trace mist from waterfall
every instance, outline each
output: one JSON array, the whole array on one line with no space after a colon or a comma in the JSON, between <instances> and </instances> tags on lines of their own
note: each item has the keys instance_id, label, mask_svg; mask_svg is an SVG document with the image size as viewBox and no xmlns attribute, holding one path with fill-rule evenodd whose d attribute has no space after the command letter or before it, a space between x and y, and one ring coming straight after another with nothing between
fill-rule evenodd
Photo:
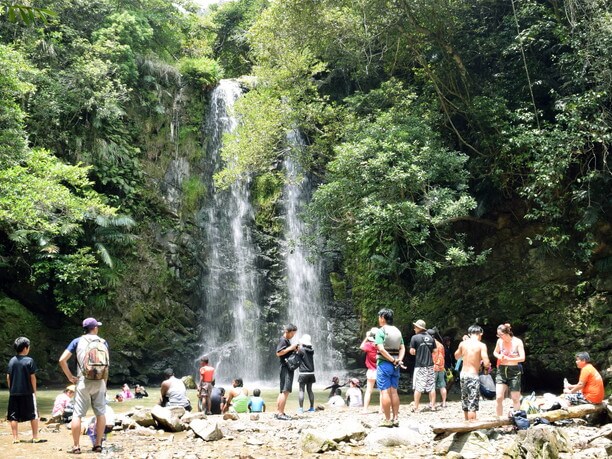
<instances>
[{"instance_id":1,"label":"mist from waterfall","mask_svg":"<svg viewBox=\"0 0 612 459\"><path fill-rule=\"evenodd\" d=\"M229 381L237 376L250 381L262 379L260 360L266 349L261 349L258 340L260 315L258 274L255 264L257 250L252 240L251 229L254 216L249 200L249 180L235 182L226 190L216 189L211 176L223 166L220 153L224 134L233 131L238 123L232 112L232 107L242 92L238 82L231 80L222 80L212 93L207 121L205 126L208 142L206 161L208 165L204 180L208 187L205 206L200 212L199 221L205 235L206 247L201 289L204 306L202 329L202 350L210 357L211 363L217 367L216 380Z\"/></svg>"},{"instance_id":2,"label":"mist from waterfall","mask_svg":"<svg viewBox=\"0 0 612 459\"><path fill-rule=\"evenodd\" d=\"M310 200L312 192L311 182L296 160L304 143L298 131L292 129L287 137L289 149L284 162L286 184L284 189L285 225L285 239L284 254L286 269L288 303L287 318L298 327L297 337L307 334L311 335L315 352L315 370L319 382L326 381L331 373L343 367L340 354L333 347L333 329L330 321L326 318L324 300L322 294L322 260L314 251L310 250L306 239L313 237L313 229L306 224L303 218L304 207Z\"/></svg>"}]
</instances>

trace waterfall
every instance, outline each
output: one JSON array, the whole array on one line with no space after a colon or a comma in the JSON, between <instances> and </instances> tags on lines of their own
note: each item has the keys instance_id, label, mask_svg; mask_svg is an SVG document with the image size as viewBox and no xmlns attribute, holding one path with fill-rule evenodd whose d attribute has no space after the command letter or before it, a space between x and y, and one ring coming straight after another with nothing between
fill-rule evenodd
<instances>
[{"instance_id":1,"label":"waterfall","mask_svg":"<svg viewBox=\"0 0 612 459\"><path fill-rule=\"evenodd\" d=\"M334 350L332 345L334 335L331 323L327 318L322 293L322 259L307 247L305 239L313 236L312 229L305 224L302 213L312 194L312 188L310 180L303 172L295 158L303 147L304 143L298 131L294 130L287 135L289 150L284 163L286 182L284 190L285 224L285 240L284 255L286 268L288 303L287 317L289 322L293 322L298 327L297 338L307 333L311 335L315 352L315 369L319 383L327 381L331 372L336 371L342 367L340 353Z\"/></svg>"},{"instance_id":2,"label":"waterfall","mask_svg":"<svg viewBox=\"0 0 612 459\"><path fill-rule=\"evenodd\" d=\"M224 134L232 132L238 123L232 112L232 107L241 94L240 84L232 80L223 80L212 93L206 122L204 128L208 140L202 178L207 190L205 203L198 213L197 223L202 233L201 277L199 289L201 337L201 353L209 356L211 364L216 366L216 380L224 384L239 376L249 385L258 381L268 383L276 382L278 377L278 359L273 355L284 321L293 322L298 326L297 340L304 333L312 335L317 377L322 384L328 379L330 373L342 367L340 353L333 349L334 331L326 315L325 303L322 292L322 262L303 241L314 234L302 219L302 213L312 194L311 182L294 159L304 144L296 130L287 136L288 148L284 165L286 184L283 191L284 236L279 243L283 260L270 259L268 254L262 254L253 239L254 213L250 203L250 179L237 181L225 190L217 189L213 182L213 175L225 166L220 155ZM276 310L280 313L283 323L275 324L279 317L272 314L271 319L275 325L266 322L266 313Z\"/></svg>"},{"instance_id":3,"label":"waterfall","mask_svg":"<svg viewBox=\"0 0 612 459\"><path fill-rule=\"evenodd\" d=\"M201 340L203 352L209 356L212 364L217 367L216 380L228 381L237 376L250 381L261 379L261 360L268 348L262 349L258 342L260 314L258 273L255 264L257 250L252 238L250 230L254 216L249 200L249 181L234 182L227 190L219 190L214 187L212 175L223 166L220 154L224 133L233 132L238 121L231 115L233 103L241 96L240 84L231 80L222 80L211 96L209 112L205 128L209 140L207 150L207 165L204 180L208 187L205 207L200 211L199 224L202 228L206 244L204 260L205 271L202 276L201 299L204 303Z\"/></svg>"}]
</instances>

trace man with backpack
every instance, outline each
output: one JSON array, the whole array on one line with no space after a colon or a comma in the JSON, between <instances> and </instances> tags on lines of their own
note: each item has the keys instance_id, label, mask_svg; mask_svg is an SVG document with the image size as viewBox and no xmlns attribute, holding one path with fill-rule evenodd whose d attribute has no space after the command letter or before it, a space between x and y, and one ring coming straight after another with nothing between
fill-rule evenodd
<instances>
[{"instance_id":1,"label":"man with backpack","mask_svg":"<svg viewBox=\"0 0 612 459\"><path fill-rule=\"evenodd\" d=\"M74 412L71 425L73 440L73 446L69 453L74 454L80 454L81 419L85 416L91 404L96 418L96 443L93 448L92 452L102 452L102 441L106 424L105 414L106 410L106 386L108 378L109 356L108 342L98 336L99 326L103 325L94 318L86 318L82 324L85 333L80 337L74 339L63 352L59 360L59 364L69 381L76 385L74 408ZM77 377L73 374L69 367L68 362L74 353L76 354L77 368Z\"/></svg>"},{"instance_id":2,"label":"man with backpack","mask_svg":"<svg viewBox=\"0 0 612 459\"><path fill-rule=\"evenodd\" d=\"M295 335L297 331L297 327L290 323L285 325L283 334L280 338L276 350L276 355L280 360L280 392L277 401L277 412L274 419L283 420L289 420L292 418L285 413L285 407L287 399L292 390L293 381L295 368L290 369L287 363L287 359L298 350L298 344L291 344L291 340Z\"/></svg>"},{"instance_id":3,"label":"man with backpack","mask_svg":"<svg viewBox=\"0 0 612 459\"><path fill-rule=\"evenodd\" d=\"M421 394L425 393L429 393L429 410L436 411L435 403L436 393L434 363L432 354L436 347L435 340L427 331L426 322L423 320L417 320L413 325L415 334L410 341L410 354L415 356L415 364L413 376L414 402L414 411L418 413Z\"/></svg>"}]
</instances>

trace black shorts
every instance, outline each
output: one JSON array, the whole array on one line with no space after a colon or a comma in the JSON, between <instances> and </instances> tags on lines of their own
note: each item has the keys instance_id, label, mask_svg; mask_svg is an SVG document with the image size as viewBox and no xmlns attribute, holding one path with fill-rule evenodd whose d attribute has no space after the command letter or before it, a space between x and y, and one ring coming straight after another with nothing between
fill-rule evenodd
<instances>
[{"instance_id":1,"label":"black shorts","mask_svg":"<svg viewBox=\"0 0 612 459\"><path fill-rule=\"evenodd\" d=\"M298 382L300 385L305 384L311 384L316 382L316 379L314 374L300 374L298 377Z\"/></svg>"},{"instance_id":2,"label":"black shorts","mask_svg":"<svg viewBox=\"0 0 612 459\"><path fill-rule=\"evenodd\" d=\"M290 370L286 365L281 365L280 372L280 393L287 392L292 393L292 388L294 373L295 372Z\"/></svg>"},{"instance_id":3,"label":"black shorts","mask_svg":"<svg viewBox=\"0 0 612 459\"><path fill-rule=\"evenodd\" d=\"M7 418L8 421L24 422L33 420L38 418L35 396L32 393L27 395L9 395Z\"/></svg>"}]
</instances>

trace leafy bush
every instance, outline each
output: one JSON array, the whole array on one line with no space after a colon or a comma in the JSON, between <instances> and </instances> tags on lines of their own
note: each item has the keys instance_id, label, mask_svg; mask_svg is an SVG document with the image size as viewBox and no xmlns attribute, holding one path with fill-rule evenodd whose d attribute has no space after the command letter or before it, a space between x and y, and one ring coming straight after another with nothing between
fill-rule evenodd
<instances>
[{"instance_id":1,"label":"leafy bush","mask_svg":"<svg viewBox=\"0 0 612 459\"><path fill-rule=\"evenodd\" d=\"M209 88L215 85L223 76L223 70L218 63L218 62L212 59L204 57L193 58L188 57L182 59L179 63L179 68L182 75L187 82L192 85L201 87L203 89Z\"/></svg>"}]
</instances>

